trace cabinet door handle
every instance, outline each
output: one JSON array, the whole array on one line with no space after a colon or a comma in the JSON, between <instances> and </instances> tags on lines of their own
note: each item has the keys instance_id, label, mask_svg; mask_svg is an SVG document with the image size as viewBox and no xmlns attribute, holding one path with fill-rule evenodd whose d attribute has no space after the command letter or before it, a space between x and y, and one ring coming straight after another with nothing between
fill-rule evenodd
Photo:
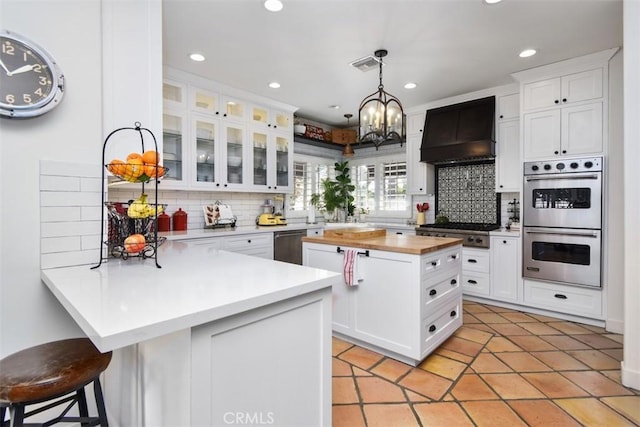
<instances>
[{"instance_id":1,"label":"cabinet door handle","mask_svg":"<svg viewBox=\"0 0 640 427\"><path fill-rule=\"evenodd\" d=\"M560 153L556 150L555 152L554 150L554 154L556 154L556 155Z\"/></svg>"},{"instance_id":2,"label":"cabinet door handle","mask_svg":"<svg viewBox=\"0 0 640 427\"><path fill-rule=\"evenodd\" d=\"M457 314L455 310L452 310L450 313L450 317L455 317Z\"/></svg>"},{"instance_id":3,"label":"cabinet door handle","mask_svg":"<svg viewBox=\"0 0 640 427\"><path fill-rule=\"evenodd\" d=\"M455 279L451 279L450 284L453 285L457 284L457 280Z\"/></svg>"},{"instance_id":4,"label":"cabinet door handle","mask_svg":"<svg viewBox=\"0 0 640 427\"><path fill-rule=\"evenodd\" d=\"M435 296L437 293L438 292L434 289L432 289L431 291L430 289L429 295L431 296Z\"/></svg>"},{"instance_id":5,"label":"cabinet door handle","mask_svg":"<svg viewBox=\"0 0 640 427\"><path fill-rule=\"evenodd\" d=\"M503 240L503 244L507 244L507 241L505 240Z\"/></svg>"},{"instance_id":6,"label":"cabinet door handle","mask_svg":"<svg viewBox=\"0 0 640 427\"><path fill-rule=\"evenodd\" d=\"M468 259L468 262L471 263L477 263L477 260L475 259Z\"/></svg>"},{"instance_id":7,"label":"cabinet door handle","mask_svg":"<svg viewBox=\"0 0 640 427\"><path fill-rule=\"evenodd\" d=\"M247 240L248 243L252 243L251 242L250 238L249 240Z\"/></svg>"},{"instance_id":8,"label":"cabinet door handle","mask_svg":"<svg viewBox=\"0 0 640 427\"><path fill-rule=\"evenodd\" d=\"M567 102L567 100L568 99L564 98L563 97L562 102Z\"/></svg>"},{"instance_id":9,"label":"cabinet door handle","mask_svg":"<svg viewBox=\"0 0 640 427\"><path fill-rule=\"evenodd\" d=\"M474 284L473 285L477 284L477 281L470 279L468 279L468 283L470 284Z\"/></svg>"},{"instance_id":10,"label":"cabinet door handle","mask_svg":"<svg viewBox=\"0 0 640 427\"><path fill-rule=\"evenodd\" d=\"M430 331L428 332L434 332L436 331L436 327L435 325L431 325L428 330Z\"/></svg>"},{"instance_id":11,"label":"cabinet door handle","mask_svg":"<svg viewBox=\"0 0 640 427\"><path fill-rule=\"evenodd\" d=\"M450 256L452 260L453 258L454 260L457 259L458 255L456 254L454 254Z\"/></svg>"},{"instance_id":12,"label":"cabinet door handle","mask_svg":"<svg viewBox=\"0 0 640 427\"><path fill-rule=\"evenodd\" d=\"M565 299L566 301L567 297L568 296L561 294L555 294L554 297L560 299Z\"/></svg>"},{"instance_id":13,"label":"cabinet door handle","mask_svg":"<svg viewBox=\"0 0 640 427\"><path fill-rule=\"evenodd\" d=\"M556 104L559 104L559 100L554 100L555 105Z\"/></svg>"},{"instance_id":14,"label":"cabinet door handle","mask_svg":"<svg viewBox=\"0 0 640 427\"><path fill-rule=\"evenodd\" d=\"M437 261L433 261L432 260L431 265L435 267L435 265L436 267L438 263L437 262Z\"/></svg>"}]
</instances>

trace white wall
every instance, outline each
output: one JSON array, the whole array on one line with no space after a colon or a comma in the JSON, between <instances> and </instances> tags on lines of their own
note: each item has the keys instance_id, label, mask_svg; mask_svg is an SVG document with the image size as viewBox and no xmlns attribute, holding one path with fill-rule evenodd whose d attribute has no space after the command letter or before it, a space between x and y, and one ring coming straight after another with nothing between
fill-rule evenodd
<instances>
[{"instance_id":1,"label":"white wall","mask_svg":"<svg viewBox=\"0 0 640 427\"><path fill-rule=\"evenodd\" d=\"M624 79L625 94L624 99L624 119L625 180L624 199L625 249L624 262L625 303L624 346L622 373L622 382L627 386L640 389L640 310L640 258L640 248L637 243L640 232L640 190L638 184L640 180L640 169L637 165L640 161L640 103L640 0L624 0L624 44L625 48Z\"/></svg>"},{"instance_id":2,"label":"white wall","mask_svg":"<svg viewBox=\"0 0 640 427\"><path fill-rule=\"evenodd\" d=\"M0 213L0 358L28 346L71 336L81 336L81 331L40 281L40 241L39 164L41 159L60 160L81 163L99 164L101 156L102 130L102 74L99 65L101 61L101 18L99 1L57 1L3 0L0 4L0 27L23 34L47 49L59 63L65 76L66 88L62 104L42 117L20 121L4 119L0 121L0 193L2 204Z\"/></svg>"}]
</instances>

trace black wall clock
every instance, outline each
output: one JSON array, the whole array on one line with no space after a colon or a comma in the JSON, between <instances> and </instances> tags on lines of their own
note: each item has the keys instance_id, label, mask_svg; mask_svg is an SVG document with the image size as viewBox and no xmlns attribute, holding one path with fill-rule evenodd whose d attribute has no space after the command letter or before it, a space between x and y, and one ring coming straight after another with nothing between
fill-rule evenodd
<instances>
[{"instance_id":1,"label":"black wall clock","mask_svg":"<svg viewBox=\"0 0 640 427\"><path fill-rule=\"evenodd\" d=\"M4 118L24 119L39 116L49 111L59 104L64 94L64 76L55 61L48 52L35 43L23 36L7 30L0 30L0 116Z\"/></svg>"}]
</instances>

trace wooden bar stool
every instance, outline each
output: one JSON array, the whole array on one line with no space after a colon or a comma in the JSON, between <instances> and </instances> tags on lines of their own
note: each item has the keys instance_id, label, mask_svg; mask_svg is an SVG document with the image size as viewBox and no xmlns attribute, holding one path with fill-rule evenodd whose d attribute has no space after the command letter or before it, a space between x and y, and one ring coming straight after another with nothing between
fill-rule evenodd
<instances>
[{"instance_id":1,"label":"wooden bar stool","mask_svg":"<svg viewBox=\"0 0 640 427\"><path fill-rule=\"evenodd\" d=\"M0 360L0 426L23 426L25 418L65 403L68 403L60 415L42 424L46 426L59 422L80 422L82 426L108 426L106 413L99 376L109 365L113 353L100 353L88 338L78 338L52 342L25 349ZM89 417L84 387L93 381L98 417ZM54 401L27 413L26 406L47 401ZM67 412L77 403L80 417L66 416ZM4 421L7 409L10 415L10 421Z\"/></svg>"}]
</instances>

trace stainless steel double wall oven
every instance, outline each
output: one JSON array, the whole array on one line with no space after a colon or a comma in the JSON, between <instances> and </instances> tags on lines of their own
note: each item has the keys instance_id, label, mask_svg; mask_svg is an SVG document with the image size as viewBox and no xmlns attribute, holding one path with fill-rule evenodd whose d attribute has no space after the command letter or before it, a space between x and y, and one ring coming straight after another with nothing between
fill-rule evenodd
<instances>
[{"instance_id":1,"label":"stainless steel double wall oven","mask_svg":"<svg viewBox=\"0 0 640 427\"><path fill-rule=\"evenodd\" d=\"M523 277L591 287L601 287L602 243L602 181L603 161L602 157L580 158L582 159L529 162L524 163L523 204Z\"/></svg>"}]
</instances>

